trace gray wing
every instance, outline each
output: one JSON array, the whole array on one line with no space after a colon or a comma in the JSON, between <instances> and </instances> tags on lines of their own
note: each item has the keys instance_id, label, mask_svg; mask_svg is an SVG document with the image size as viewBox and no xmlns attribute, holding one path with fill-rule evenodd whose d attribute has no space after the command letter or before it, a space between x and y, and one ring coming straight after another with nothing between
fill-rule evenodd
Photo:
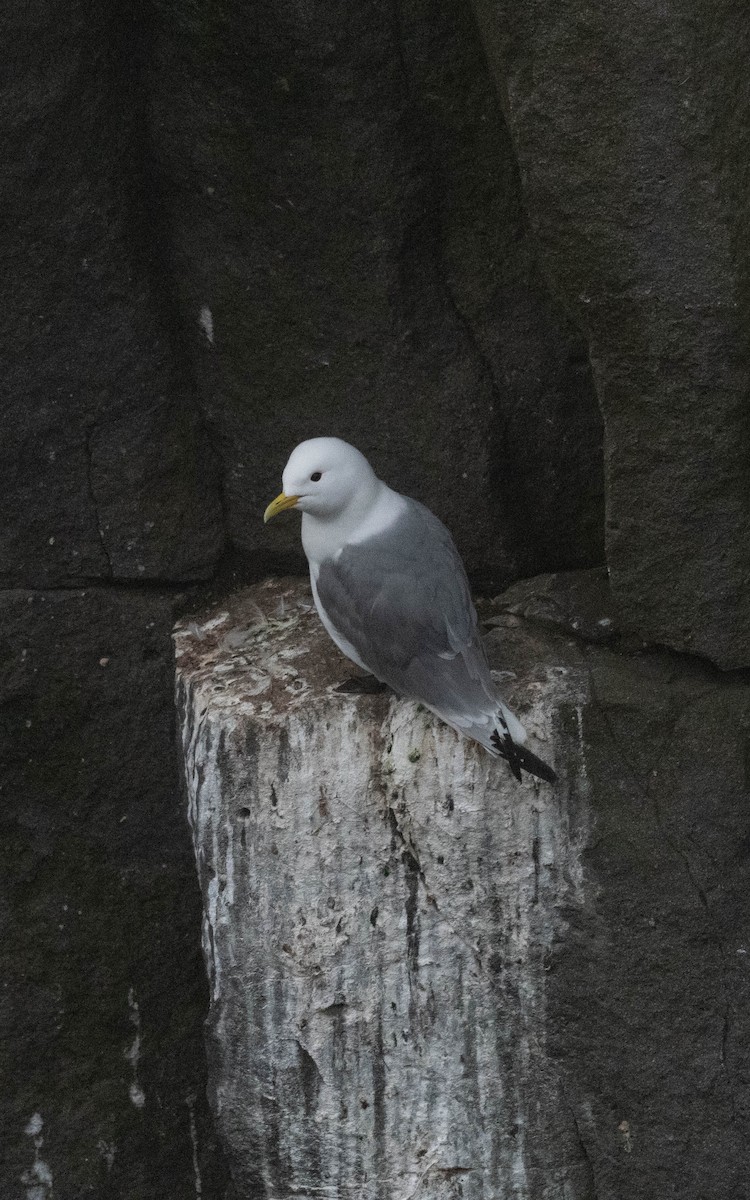
<instances>
[{"instance_id":1,"label":"gray wing","mask_svg":"<svg viewBox=\"0 0 750 1200\"><path fill-rule=\"evenodd\" d=\"M451 722L465 729L497 712L498 704L484 650L478 637L477 620L464 568L448 530L430 511L416 501L408 500L406 512L388 530L363 542L346 547L337 558L322 562L317 580L318 599L337 632L350 643L368 669L402 695L419 700Z\"/></svg>"}]
</instances>

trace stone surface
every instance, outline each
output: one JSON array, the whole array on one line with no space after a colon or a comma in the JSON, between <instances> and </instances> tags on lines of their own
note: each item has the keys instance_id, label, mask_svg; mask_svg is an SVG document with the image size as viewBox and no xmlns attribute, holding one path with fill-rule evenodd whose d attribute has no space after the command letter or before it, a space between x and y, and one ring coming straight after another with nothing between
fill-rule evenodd
<instances>
[{"instance_id":1,"label":"stone surface","mask_svg":"<svg viewBox=\"0 0 750 1200\"><path fill-rule=\"evenodd\" d=\"M246 5L233 1L206 9L186 3L161 5L151 77L155 159L175 249L180 311L200 393L225 463L225 496L231 537L247 553L265 552L269 543L260 521L291 449L304 437L334 433L356 443L393 486L425 501L450 525L475 577L494 590L521 573L602 561L601 427L583 340L548 291L525 226L514 154L469 10L455 0L407 5L395 16L391 3L332 3L312 12L289 4ZM301 558L295 530L276 528L273 546Z\"/></svg>"},{"instance_id":2,"label":"stone surface","mask_svg":"<svg viewBox=\"0 0 750 1200\"><path fill-rule=\"evenodd\" d=\"M344 1198L490 1196L558 1195L563 1185L589 1197L588 1171L572 1119L547 1072L542 1021L545 959L557 934L559 906L577 904L585 820L578 796L570 808L549 787L516 786L509 772L409 703L336 692L346 665L329 643L299 586L275 582L255 590L206 622L181 625L177 639L178 706L182 715L189 808L204 899L204 939L212 990L209 1032L213 1102L240 1195L320 1194ZM524 681L529 723L535 729L541 709L576 693L566 666L528 663ZM537 1140L556 1151L546 1164ZM544 1171L554 1166L554 1188Z\"/></svg>"},{"instance_id":3,"label":"stone surface","mask_svg":"<svg viewBox=\"0 0 750 1200\"><path fill-rule=\"evenodd\" d=\"M730 1200L747 1195L750 1118L750 900L748 769L750 686L666 654L620 657L593 647L587 654L591 698L583 713L583 734L594 815L593 836L584 854L584 886L589 902L568 912L569 926L548 965L548 1024L551 1053L560 1066L565 1094L574 1108L600 1200L630 1200L670 1194L685 1200Z\"/></svg>"},{"instance_id":4,"label":"stone surface","mask_svg":"<svg viewBox=\"0 0 750 1200\"><path fill-rule=\"evenodd\" d=\"M353 1197L524 1197L530 1200L634 1200L672 1192L684 1200L724 1200L744 1194L748 1127L748 818L745 771L750 715L748 683L666 653L618 654L500 610L486 642L506 693L559 771L558 787L515 783L505 769L409 702L335 690L351 670L320 629L304 587L278 580L234 597L231 605L179 625L177 640L177 689L189 805L204 907L204 947L212 994L208 1031L212 1104L239 1194L274 1199L296 1193ZM566 579L558 607L564 611L574 583Z\"/></svg>"},{"instance_id":5,"label":"stone surface","mask_svg":"<svg viewBox=\"0 0 750 1200\"><path fill-rule=\"evenodd\" d=\"M591 570L550 574L519 581L510 587L490 605L482 606L481 613L487 617L486 626L505 623L504 615L492 616L493 611L499 610L501 614L509 613L557 630L564 630L579 639L596 642L608 642L619 636L620 632L610 591L607 568L596 568Z\"/></svg>"},{"instance_id":6,"label":"stone surface","mask_svg":"<svg viewBox=\"0 0 750 1200\"><path fill-rule=\"evenodd\" d=\"M0 334L3 346L3 435L0 441L0 477L3 481L3 520L0 532L0 586L73 586L91 578L180 580L206 577L222 548L223 534L215 465L204 435L193 383L185 371L170 290L171 271L150 163L142 66L147 48L138 16L125 5L51 2L6 9L0 17L0 39L12 70L0 104L3 151L0 190L5 233L0 237L3 301L0 305Z\"/></svg>"},{"instance_id":7,"label":"stone surface","mask_svg":"<svg viewBox=\"0 0 750 1200\"><path fill-rule=\"evenodd\" d=\"M604 554L601 428L584 338L549 289L524 215L514 150L469 9L458 0L412 1L395 20L391 4L340 4L311 15L282 3L248 10L238 0L203 10L186 2L138 6L43 0L0 15L0 34L14 72L0 102L4 155L0 181L6 225L0 243L5 304L0 305L5 422L0 454L5 520L0 539L0 586L79 586L93 579L179 581L207 577L225 545L224 516L236 550L271 559L259 519L292 445L311 433L339 433L360 444L394 485L427 501L453 528L474 576L488 592L528 572L598 563ZM276 559L300 557L295 536L281 532Z\"/></svg>"},{"instance_id":8,"label":"stone surface","mask_svg":"<svg viewBox=\"0 0 750 1200\"><path fill-rule=\"evenodd\" d=\"M566 791L483 790L488 766L383 698L329 694L329 651L306 665L317 702L351 715L366 753L385 755L371 729L392 728L400 783L396 801L383 774L340 823L365 934L398 1006L385 1009L381 1035L399 1069L412 1065L421 1101L403 1120L441 1137L446 1126L415 1055L452 1038L446 947L465 964L463 997L491 1011L463 1077L449 1060L447 1111L460 1114L469 1080L514 1079L513 1088L483 1093L471 1110L493 1126L488 1149L462 1114L438 1154L390 1162L423 1188L464 1196L513 1160L512 1194L602 1200L736 1200L747 1192L747 956L746 682L664 653L635 654L645 639L696 652L726 667L748 663L747 554L748 22L737 4L648 6L628 0L604 16L582 2L474 3L485 46L460 0L310 6L38 0L0 13L7 84L0 98L3 406L0 586L44 590L1 592L0 726L3 840L2 1143L0 1193L22 1199L219 1200L226 1184L203 1094L205 1067L199 1027L208 1001L198 959L199 902L176 785L168 633L175 603L158 582L210 577L229 531L234 549L209 587L215 596L262 572L262 559L300 563L296 520L264 532L259 519L292 444L309 433L338 432L360 444L390 483L427 501L452 526L475 580L487 594L540 569L556 575L517 584L487 616L498 665L517 670L509 686L553 739ZM264 1028L264 1043L322 1115L330 1098L304 1053L354 1078L378 1057L364 1037L361 1063L324 1057L326 1016L318 1013L295 1048ZM317 835L310 877L332 882L314 913L327 953L361 969L364 942L342 943L331 821ZM350 1121L367 1133L361 1160L398 1137L388 1073L375 1072ZM222 1125L247 1197L291 1165L275 1153L273 1111L265 1160L241 1123ZM232 830L270 856L273 887L287 886L257 817L271 812L263 791L244 814L202 811L200 830L216 822L219 868ZM424 759L410 761L412 728L451 771L467 770L452 816L430 809ZM605 418L610 601L601 576L559 573L603 561L602 429L594 387ZM485 921L485 970L440 922L448 906L470 931ZM244 616L200 653L241 656L253 619ZM237 789L284 753L283 741L237 760ZM212 1023L212 1089L232 1064ZM209 891L213 844L203 847L203 883L215 917L227 894ZM477 849L480 792L497 873ZM330 1026L366 1020L334 999ZM594 639L612 615L616 635L584 650L572 637ZM455 1155L458 1137L477 1151L475 1167ZM437 846L460 821L466 845ZM567 664L550 702L549 665ZM252 890L240 856L236 897ZM417 983L429 976L440 1014ZM346 763L352 790L366 767ZM311 1172L308 1143L293 1168ZM261 628L248 644L271 646Z\"/></svg>"},{"instance_id":9,"label":"stone surface","mask_svg":"<svg viewBox=\"0 0 750 1200\"><path fill-rule=\"evenodd\" d=\"M520 4L474 0L516 149L527 212L552 287L584 328L606 431L607 556L613 593L630 628L645 639L707 656L723 667L747 666L750 641L750 521L746 492L750 358L748 342L748 192L745 183L749 98L744 67L750 45L750 27L727 2L708 11L696 0L651 6L631 0L604 14L582 0L563 5L549 0Z\"/></svg>"},{"instance_id":10,"label":"stone surface","mask_svg":"<svg viewBox=\"0 0 750 1200\"><path fill-rule=\"evenodd\" d=\"M223 1173L206 1104L201 1025L207 1000L197 933L201 914L173 744L172 673L169 634L174 617L174 598L160 593L95 589L82 592L7 592L0 594L0 810L1 835L0 1047L2 1154L0 1161L0 1195L21 1200L181 1200L223 1197Z\"/></svg>"}]
</instances>

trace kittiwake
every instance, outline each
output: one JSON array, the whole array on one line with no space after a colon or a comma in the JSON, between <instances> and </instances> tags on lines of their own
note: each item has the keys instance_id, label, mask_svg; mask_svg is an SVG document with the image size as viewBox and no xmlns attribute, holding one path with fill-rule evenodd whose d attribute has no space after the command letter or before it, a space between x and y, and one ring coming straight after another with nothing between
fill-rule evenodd
<instances>
[{"instance_id":1,"label":"kittiwake","mask_svg":"<svg viewBox=\"0 0 750 1200\"><path fill-rule=\"evenodd\" d=\"M265 522L288 508L302 510L301 540L309 565L313 596L322 623L337 646L351 660L403 696L420 702L461 734L479 742L489 752L506 760L518 781L523 770L551 783L557 778L550 767L525 747L526 731L496 691L478 629L477 617L463 564L447 527L420 502L395 492L376 476L367 459L354 447L335 437L306 440L294 449L282 474L283 492L265 509Z\"/></svg>"}]
</instances>

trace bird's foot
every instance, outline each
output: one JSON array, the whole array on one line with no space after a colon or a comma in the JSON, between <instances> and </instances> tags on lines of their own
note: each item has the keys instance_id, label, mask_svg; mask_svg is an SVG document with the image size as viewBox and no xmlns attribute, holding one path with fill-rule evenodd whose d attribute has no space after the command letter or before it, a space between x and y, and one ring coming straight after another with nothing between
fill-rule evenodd
<instances>
[{"instance_id":1,"label":"bird's foot","mask_svg":"<svg viewBox=\"0 0 750 1200\"><path fill-rule=\"evenodd\" d=\"M347 694L359 694L370 695L381 694L387 690L388 685L371 675L351 677L336 687L334 691Z\"/></svg>"}]
</instances>

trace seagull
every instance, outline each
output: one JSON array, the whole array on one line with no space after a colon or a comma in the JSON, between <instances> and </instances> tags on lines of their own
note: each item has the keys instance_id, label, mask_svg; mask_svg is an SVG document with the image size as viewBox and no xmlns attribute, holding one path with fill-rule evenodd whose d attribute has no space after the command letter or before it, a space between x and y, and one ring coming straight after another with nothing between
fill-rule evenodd
<instances>
[{"instance_id":1,"label":"seagull","mask_svg":"<svg viewBox=\"0 0 750 1200\"><path fill-rule=\"evenodd\" d=\"M315 606L326 631L345 656L400 695L419 702L462 735L479 742L491 755L504 759L519 782L523 771L551 783L557 778L552 769L525 746L527 732L496 691L483 644L464 566L448 529L426 506L393 490L377 476L360 450L337 438L323 437L304 441L293 450L282 475L283 491L265 509L264 522L291 508L302 511L301 540L308 562Z\"/></svg>"}]
</instances>

